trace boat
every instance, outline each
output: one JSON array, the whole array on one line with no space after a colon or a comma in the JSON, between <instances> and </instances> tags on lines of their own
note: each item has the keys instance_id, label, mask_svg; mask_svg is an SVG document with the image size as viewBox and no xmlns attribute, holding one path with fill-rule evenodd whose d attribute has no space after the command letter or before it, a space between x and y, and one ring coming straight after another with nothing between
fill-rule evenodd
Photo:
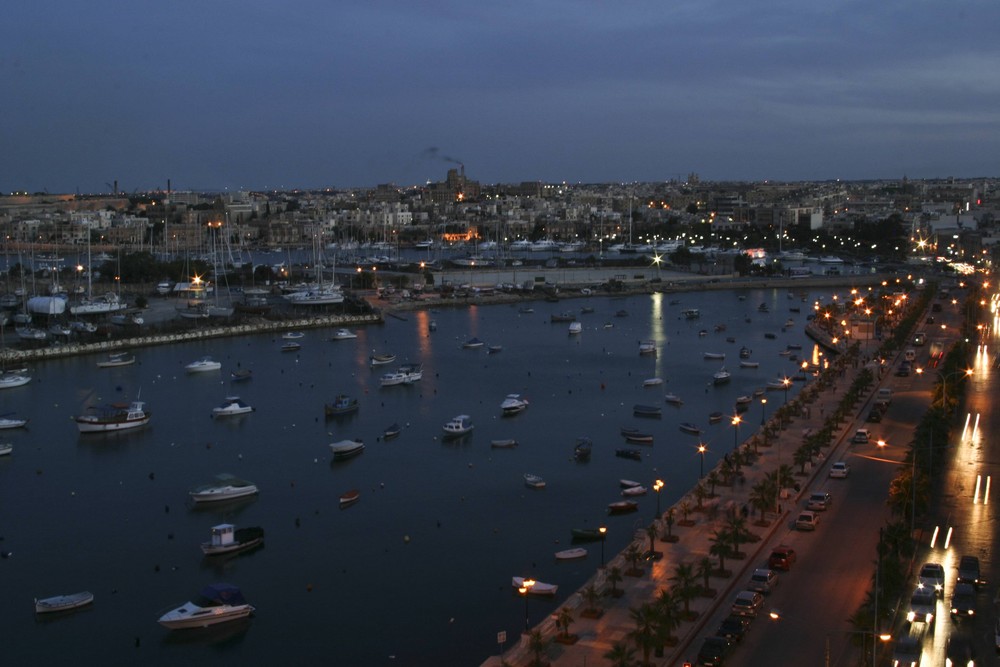
<instances>
[{"instance_id":1,"label":"boat","mask_svg":"<svg viewBox=\"0 0 1000 667\"><path fill-rule=\"evenodd\" d=\"M766 303L761 303L758 308L758 311L761 312L765 313L769 312L769 308Z\"/></svg>"},{"instance_id":2,"label":"boat","mask_svg":"<svg viewBox=\"0 0 1000 667\"><path fill-rule=\"evenodd\" d=\"M226 523L211 527L210 541L201 544L201 550L204 555L211 556L230 554L251 549L263 544L264 538L264 530L259 527L251 527L236 529L234 525Z\"/></svg>"},{"instance_id":3,"label":"boat","mask_svg":"<svg viewBox=\"0 0 1000 667\"><path fill-rule=\"evenodd\" d=\"M562 550L554 553L554 555L557 560L569 560L585 558L588 555L588 551L584 548L578 547Z\"/></svg>"},{"instance_id":4,"label":"boat","mask_svg":"<svg viewBox=\"0 0 1000 667\"><path fill-rule=\"evenodd\" d=\"M643 381L643 387L650 387L659 386L663 384L663 378L653 377L655 378L649 378Z\"/></svg>"},{"instance_id":5,"label":"boat","mask_svg":"<svg viewBox=\"0 0 1000 667\"><path fill-rule=\"evenodd\" d=\"M354 457L362 453L365 447L364 443L360 440L354 440L346 439L329 444L334 460L342 460Z\"/></svg>"},{"instance_id":6,"label":"boat","mask_svg":"<svg viewBox=\"0 0 1000 667\"><path fill-rule=\"evenodd\" d=\"M634 501L626 500L613 502L608 505L608 512L611 514L623 514L637 511L638 507L638 503Z\"/></svg>"},{"instance_id":7,"label":"boat","mask_svg":"<svg viewBox=\"0 0 1000 667\"><path fill-rule=\"evenodd\" d=\"M700 317L700 312L698 309L690 308L681 311L682 316L687 319L696 319Z\"/></svg>"},{"instance_id":8,"label":"boat","mask_svg":"<svg viewBox=\"0 0 1000 667\"><path fill-rule=\"evenodd\" d=\"M739 365L742 368L754 369L759 367L759 362L742 360Z\"/></svg>"},{"instance_id":9,"label":"boat","mask_svg":"<svg viewBox=\"0 0 1000 667\"><path fill-rule=\"evenodd\" d=\"M790 319L787 319L784 325L786 328L791 327L793 327L795 323L794 319L788 318Z\"/></svg>"},{"instance_id":10,"label":"boat","mask_svg":"<svg viewBox=\"0 0 1000 667\"><path fill-rule=\"evenodd\" d=\"M725 416L722 412L715 411L717 412L711 412L708 418L710 424L717 423L723 420Z\"/></svg>"},{"instance_id":11,"label":"boat","mask_svg":"<svg viewBox=\"0 0 1000 667\"><path fill-rule=\"evenodd\" d=\"M324 412L326 416L338 416L354 412L359 409L359 404L358 399L344 394L339 394L334 399L332 403L326 403L324 406Z\"/></svg>"},{"instance_id":12,"label":"boat","mask_svg":"<svg viewBox=\"0 0 1000 667\"><path fill-rule=\"evenodd\" d=\"M621 495L628 497L645 495L648 491L647 487L640 485L635 486L631 486L623 489L622 488Z\"/></svg>"},{"instance_id":13,"label":"boat","mask_svg":"<svg viewBox=\"0 0 1000 667\"><path fill-rule=\"evenodd\" d=\"M407 378L407 374L399 370L395 370L384 374L380 377L379 382L380 386L384 387L401 385L405 383Z\"/></svg>"},{"instance_id":14,"label":"boat","mask_svg":"<svg viewBox=\"0 0 1000 667\"><path fill-rule=\"evenodd\" d=\"M0 417L0 430L20 428L24 427L28 424L28 419L22 419L7 417Z\"/></svg>"},{"instance_id":15,"label":"boat","mask_svg":"<svg viewBox=\"0 0 1000 667\"><path fill-rule=\"evenodd\" d=\"M653 444L653 434L640 431L638 429L623 427L621 430L621 435L623 435L628 442L649 444Z\"/></svg>"},{"instance_id":16,"label":"boat","mask_svg":"<svg viewBox=\"0 0 1000 667\"><path fill-rule=\"evenodd\" d=\"M237 586L219 583L206 586L195 600L187 602L161 616L157 622L170 629L185 629L206 627L245 618L254 612L255 608L247 603Z\"/></svg>"},{"instance_id":17,"label":"boat","mask_svg":"<svg viewBox=\"0 0 1000 667\"><path fill-rule=\"evenodd\" d=\"M35 613L40 614L62 612L73 610L92 604L95 596L90 592L84 591L76 593L55 596L34 600Z\"/></svg>"},{"instance_id":18,"label":"boat","mask_svg":"<svg viewBox=\"0 0 1000 667\"><path fill-rule=\"evenodd\" d=\"M396 360L396 355L391 353L383 354L376 354L374 353L369 357L370 365L374 366L379 365L384 365L392 363Z\"/></svg>"},{"instance_id":19,"label":"boat","mask_svg":"<svg viewBox=\"0 0 1000 667\"><path fill-rule=\"evenodd\" d=\"M713 383L717 385L728 383L731 379L731 373L723 367L718 371L713 374Z\"/></svg>"},{"instance_id":20,"label":"boat","mask_svg":"<svg viewBox=\"0 0 1000 667\"><path fill-rule=\"evenodd\" d=\"M339 505L342 510L357 503L360 499L360 492L356 489L352 489L345 492L339 497Z\"/></svg>"},{"instance_id":21,"label":"boat","mask_svg":"<svg viewBox=\"0 0 1000 667\"><path fill-rule=\"evenodd\" d=\"M206 356L199 360L190 363L185 366L186 371L189 373L194 373L215 371L221 369L221 363Z\"/></svg>"},{"instance_id":22,"label":"boat","mask_svg":"<svg viewBox=\"0 0 1000 667\"><path fill-rule=\"evenodd\" d=\"M476 349L481 348L486 344L481 340L475 337L473 337L465 341L462 345L462 349Z\"/></svg>"},{"instance_id":23,"label":"boat","mask_svg":"<svg viewBox=\"0 0 1000 667\"><path fill-rule=\"evenodd\" d=\"M32 378L28 376L18 373L7 373L0 374L0 389L7 389L22 386L28 384Z\"/></svg>"},{"instance_id":24,"label":"boat","mask_svg":"<svg viewBox=\"0 0 1000 667\"><path fill-rule=\"evenodd\" d=\"M290 352L297 351L301 349L301 344L297 342L291 341L285 343L281 345L280 350L283 352Z\"/></svg>"},{"instance_id":25,"label":"boat","mask_svg":"<svg viewBox=\"0 0 1000 667\"><path fill-rule=\"evenodd\" d=\"M384 429L382 437L386 440L397 437L401 432L402 429L398 423L394 423Z\"/></svg>"},{"instance_id":26,"label":"boat","mask_svg":"<svg viewBox=\"0 0 1000 667\"><path fill-rule=\"evenodd\" d=\"M503 415L508 416L520 413L527 408L529 404L528 400L524 398L519 394L508 394L504 400L502 401L500 406Z\"/></svg>"},{"instance_id":27,"label":"boat","mask_svg":"<svg viewBox=\"0 0 1000 667\"><path fill-rule=\"evenodd\" d=\"M633 412L635 416L652 417L660 417L662 413L661 408L657 406L638 404L633 405Z\"/></svg>"},{"instance_id":28,"label":"boat","mask_svg":"<svg viewBox=\"0 0 1000 667\"><path fill-rule=\"evenodd\" d=\"M752 351L748 347L742 346L739 352L740 359L748 359L750 356Z\"/></svg>"},{"instance_id":29,"label":"boat","mask_svg":"<svg viewBox=\"0 0 1000 667\"><path fill-rule=\"evenodd\" d=\"M456 437L465 435L472 431L474 426L469 415L458 415L446 423L443 427L445 437Z\"/></svg>"},{"instance_id":30,"label":"boat","mask_svg":"<svg viewBox=\"0 0 1000 667\"><path fill-rule=\"evenodd\" d=\"M335 330L330 339L331 341L354 339L358 337L356 333L345 328L340 328Z\"/></svg>"},{"instance_id":31,"label":"boat","mask_svg":"<svg viewBox=\"0 0 1000 667\"><path fill-rule=\"evenodd\" d=\"M560 313L550 315L550 323L572 322L576 320L576 315L571 312L568 311Z\"/></svg>"},{"instance_id":32,"label":"boat","mask_svg":"<svg viewBox=\"0 0 1000 667\"><path fill-rule=\"evenodd\" d=\"M602 541L604 538L604 534L598 528L572 528L571 531L572 541L585 542Z\"/></svg>"},{"instance_id":33,"label":"boat","mask_svg":"<svg viewBox=\"0 0 1000 667\"><path fill-rule=\"evenodd\" d=\"M299 340L304 338L305 334L300 331L289 331L282 334L281 338L285 340Z\"/></svg>"},{"instance_id":34,"label":"boat","mask_svg":"<svg viewBox=\"0 0 1000 667\"><path fill-rule=\"evenodd\" d=\"M623 458L627 458L639 461L643 460L642 459L642 454L641 450L620 448L621 449L616 449L615 454L618 457Z\"/></svg>"},{"instance_id":35,"label":"boat","mask_svg":"<svg viewBox=\"0 0 1000 667\"><path fill-rule=\"evenodd\" d=\"M87 413L74 418L80 433L110 432L131 429L141 427L147 424L151 417L151 413L145 410L145 402L137 400L128 404L120 403L110 404L89 409Z\"/></svg>"},{"instance_id":36,"label":"boat","mask_svg":"<svg viewBox=\"0 0 1000 667\"><path fill-rule=\"evenodd\" d=\"M554 596L558 589L558 585L546 583L536 580L534 584L527 588L527 594L550 596ZM512 584L514 589L519 589L524 587L525 578L516 576L512 578Z\"/></svg>"},{"instance_id":37,"label":"boat","mask_svg":"<svg viewBox=\"0 0 1000 667\"><path fill-rule=\"evenodd\" d=\"M766 384L766 390L785 390L788 388L788 384L782 379L775 379L773 380L769 380Z\"/></svg>"},{"instance_id":38,"label":"boat","mask_svg":"<svg viewBox=\"0 0 1000 667\"><path fill-rule=\"evenodd\" d=\"M437 331L438 325L436 320L430 320L428 324L428 330L431 332Z\"/></svg>"},{"instance_id":39,"label":"boat","mask_svg":"<svg viewBox=\"0 0 1000 667\"><path fill-rule=\"evenodd\" d=\"M530 307L522 307L518 309L518 313L521 314L532 314L534 313L534 309Z\"/></svg>"},{"instance_id":40,"label":"boat","mask_svg":"<svg viewBox=\"0 0 1000 667\"><path fill-rule=\"evenodd\" d=\"M568 334L571 335L580 334L582 331L582 324L579 322L573 322L569 324L568 330Z\"/></svg>"},{"instance_id":41,"label":"boat","mask_svg":"<svg viewBox=\"0 0 1000 667\"><path fill-rule=\"evenodd\" d=\"M508 449L517 447L518 443L516 439L509 438L507 439L499 439L491 440L490 444L492 448Z\"/></svg>"},{"instance_id":42,"label":"boat","mask_svg":"<svg viewBox=\"0 0 1000 667\"><path fill-rule=\"evenodd\" d=\"M252 379L252 371L248 369L244 370L234 371L231 374L231 382L242 382L247 381Z\"/></svg>"},{"instance_id":43,"label":"boat","mask_svg":"<svg viewBox=\"0 0 1000 667\"><path fill-rule=\"evenodd\" d=\"M0 443L0 456L6 456L11 454L13 450L13 443Z\"/></svg>"},{"instance_id":44,"label":"boat","mask_svg":"<svg viewBox=\"0 0 1000 667\"><path fill-rule=\"evenodd\" d=\"M772 339L772 340L776 338L776 334L775 334L771 332L765 332L763 336L767 339Z\"/></svg>"},{"instance_id":45,"label":"boat","mask_svg":"<svg viewBox=\"0 0 1000 667\"><path fill-rule=\"evenodd\" d=\"M503 349L502 345L495 344L497 345L489 345L487 349L488 354L495 354L501 352Z\"/></svg>"},{"instance_id":46,"label":"boat","mask_svg":"<svg viewBox=\"0 0 1000 667\"><path fill-rule=\"evenodd\" d=\"M740 405L749 405L752 401L754 397L747 395L739 395L735 400L735 404L739 406Z\"/></svg>"},{"instance_id":47,"label":"boat","mask_svg":"<svg viewBox=\"0 0 1000 667\"><path fill-rule=\"evenodd\" d=\"M667 393L664 398L666 403L677 406L684 404L681 398L676 395L672 393Z\"/></svg>"},{"instance_id":48,"label":"boat","mask_svg":"<svg viewBox=\"0 0 1000 667\"><path fill-rule=\"evenodd\" d=\"M131 365L135 363L136 359L135 355L127 352L119 352L109 354L107 359L103 361L97 362L97 368L110 368Z\"/></svg>"},{"instance_id":49,"label":"boat","mask_svg":"<svg viewBox=\"0 0 1000 667\"><path fill-rule=\"evenodd\" d=\"M639 343L639 355L655 355L657 351L655 341L647 341Z\"/></svg>"},{"instance_id":50,"label":"boat","mask_svg":"<svg viewBox=\"0 0 1000 667\"><path fill-rule=\"evenodd\" d=\"M523 476L525 485L530 488L534 488L538 489L543 488L547 485L546 484L543 478L537 475L526 473Z\"/></svg>"},{"instance_id":51,"label":"boat","mask_svg":"<svg viewBox=\"0 0 1000 667\"><path fill-rule=\"evenodd\" d=\"M803 349L801 344L790 343L786 345L786 349L791 350L799 350Z\"/></svg>"},{"instance_id":52,"label":"boat","mask_svg":"<svg viewBox=\"0 0 1000 667\"><path fill-rule=\"evenodd\" d=\"M577 439L574 449L574 458L578 461L586 461L590 459L593 444L590 438L582 437Z\"/></svg>"},{"instance_id":53,"label":"boat","mask_svg":"<svg viewBox=\"0 0 1000 667\"><path fill-rule=\"evenodd\" d=\"M706 360L725 360L725 353L721 353L705 352L702 357Z\"/></svg>"},{"instance_id":54,"label":"boat","mask_svg":"<svg viewBox=\"0 0 1000 667\"><path fill-rule=\"evenodd\" d=\"M696 435L700 435L701 431L700 427L692 423L688 422L684 422L679 425L679 430L685 433Z\"/></svg>"},{"instance_id":55,"label":"boat","mask_svg":"<svg viewBox=\"0 0 1000 667\"><path fill-rule=\"evenodd\" d=\"M189 496L194 503L206 503L226 501L249 496L259 493L258 486L250 482L225 473L216 476L215 482L197 487L189 492Z\"/></svg>"},{"instance_id":56,"label":"boat","mask_svg":"<svg viewBox=\"0 0 1000 667\"><path fill-rule=\"evenodd\" d=\"M222 404L212 409L212 416L217 418L222 417L239 415L253 412L254 408L244 402L237 396L227 396Z\"/></svg>"},{"instance_id":57,"label":"boat","mask_svg":"<svg viewBox=\"0 0 1000 667\"><path fill-rule=\"evenodd\" d=\"M791 350L786 349L779 352L779 356L790 357L792 354Z\"/></svg>"}]
</instances>

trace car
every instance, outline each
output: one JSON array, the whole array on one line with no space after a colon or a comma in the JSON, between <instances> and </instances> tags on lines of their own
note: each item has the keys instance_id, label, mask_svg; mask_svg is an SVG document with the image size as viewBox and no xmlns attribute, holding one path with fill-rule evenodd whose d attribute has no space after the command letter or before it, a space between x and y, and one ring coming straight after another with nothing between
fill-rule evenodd
<instances>
[{"instance_id":1,"label":"car","mask_svg":"<svg viewBox=\"0 0 1000 667\"><path fill-rule=\"evenodd\" d=\"M824 511L832 504L832 498L830 494L826 492L813 492L809 497L807 501L807 509L815 511Z\"/></svg>"},{"instance_id":2,"label":"car","mask_svg":"<svg viewBox=\"0 0 1000 667\"><path fill-rule=\"evenodd\" d=\"M893 654L892 667L919 667L921 662L922 648L919 638L913 635L900 638L896 644Z\"/></svg>"},{"instance_id":3,"label":"car","mask_svg":"<svg viewBox=\"0 0 1000 667\"><path fill-rule=\"evenodd\" d=\"M754 591L740 591L734 600L732 606L732 613L742 616L756 617L763 603L763 597L758 593Z\"/></svg>"},{"instance_id":4,"label":"car","mask_svg":"<svg viewBox=\"0 0 1000 667\"><path fill-rule=\"evenodd\" d=\"M819 516L816 512L809 510L802 510L796 519L794 525L797 530L806 531L810 531L815 530L819 522Z\"/></svg>"},{"instance_id":5,"label":"car","mask_svg":"<svg viewBox=\"0 0 1000 667\"><path fill-rule=\"evenodd\" d=\"M779 582L777 575L773 570L766 568L758 568L753 571L746 589L758 592L764 595L768 595Z\"/></svg>"},{"instance_id":6,"label":"car","mask_svg":"<svg viewBox=\"0 0 1000 667\"><path fill-rule=\"evenodd\" d=\"M946 667L975 667L975 653L973 643L967 634L953 632L948 638L945 652L946 658L945 663Z\"/></svg>"},{"instance_id":7,"label":"car","mask_svg":"<svg viewBox=\"0 0 1000 667\"><path fill-rule=\"evenodd\" d=\"M952 594L951 611L951 616L956 619L961 617L970 618L974 617L976 612L976 592L974 586L968 583L957 583Z\"/></svg>"},{"instance_id":8,"label":"car","mask_svg":"<svg viewBox=\"0 0 1000 667\"><path fill-rule=\"evenodd\" d=\"M829 477L834 478L845 478L849 476L850 472L850 466L847 462L841 461L833 463L829 471Z\"/></svg>"},{"instance_id":9,"label":"car","mask_svg":"<svg viewBox=\"0 0 1000 667\"><path fill-rule=\"evenodd\" d=\"M883 411L876 406L871 409L866 418L866 421L870 423L880 423L882 419L883 415Z\"/></svg>"},{"instance_id":10,"label":"car","mask_svg":"<svg viewBox=\"0 0 1000 667\"><path fill-rule=\"evenodd\" d=\"M789 571L791 567L797 560L797 553L794 548L784 545L779 545L773 548L768 560L768 564L771 569Z\"/></svg>"},{"instance_id":11,"label":"car","mask_svg":"<svg viewBox=\"0 0 1000 667\"><path fill-rule=\"evenodd\" d=\"M936 613L937 598L933 590L926 588L917 588L911 597L909 609L906 616L907 621L911 623L924 623L930 626L934 621Z\"/></svg>"},{"instance_id":12,"label":"car","mask_svg":"<svg viewBox=\"0 0 1000 667\"><path fill-rule=\"evenodd\" d=\"M865 428L857 429L852 439L852 442L860 444L865 444L869 442L870 438L870 431Z\"/></svg>"},{"instance_id":13,"label":"car","mask_svg":"<svg viewBox=\"0 0 1000 667\"><path fill-rule=\"evenodd\" d=\"M724 664L725 659L731 651L733 644L728 638L721 636L712 636L705 638L697 655L696 664L700 666L714 667Z\"/></svg>"},{"instance_id":14,"label":"car","mask_svg":"<svg viewBox=\"0 0 1000 667\"><path fill-rule=\"evenodd\" d=\"M732 642L740 642L749 630L751 626L751 619L747 617L733 614L724 619L716 631L716 636L724 637L728 639Z\"/></svg>"},{"instance_id":15,"label":"car","mask_svg":"<svg viewBox=\"0 0 1000 667\"><path fill-rule=\"evenodd\" d=\"M934 324L935 322L935 318L932 316L930 316L926 318L926 323L929 324Z\"/></svg>"},{"instance_id":16,"label":"car","mask_svg":"<svg viewBox=\"0 0 1000 667\"><path fill-rule=\"evenodd\" d=\"M938 597L942 597L945 583L945 572L943 566L938 563L929 562L924 564L921 568L918 575L918 587L933 590Z\"/></svg>"},{"instance_id":17,"label":"car","mask_svg":"<svg viewBox=\"0 0 1000 667\"><path fill-rule=\"evenodd\" d=\"M912 368L911 364L905 361L900 363L895 374L896 376L901 377L907 377L910 375Z\"/></svg>"},{"instance_id":18,"label":"car","mask_svg":"<svg viewBox=\"0 0 1000 667\"><path fill-rule=\"evenodd\" d=\"M958 567L957 581L959 582L972 584L974 586L978 586L982 583L980 571L980 564L977 556L963 555L960 559Z\"/></svg>"}]
</instances>

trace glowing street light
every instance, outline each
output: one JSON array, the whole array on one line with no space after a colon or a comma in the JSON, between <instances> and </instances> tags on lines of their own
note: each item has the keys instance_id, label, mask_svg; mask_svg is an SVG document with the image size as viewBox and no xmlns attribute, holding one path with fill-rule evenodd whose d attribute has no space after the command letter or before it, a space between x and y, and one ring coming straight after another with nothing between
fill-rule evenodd
<instances>
[{"instance_id":1,"label":"glowing street light","mask_svg":"<svg viewBox=\"0 0 1000 667\"><path fill-rule=\"evenodd\" d=\"M605 554L604 547L606 536L607 531L607 527L602 525L598 528L601 538L601 568L603 569L605 565Z\"/></svg>"},{"instance_id":2,"label":"glowing street light","mask_svg":"<svg viewBox=\"0 0 1000 667\"><path fill-rule=\"evenodd\" d=\"M739 415L734 415L731 422L734 427L734 452L738 447L739 429L742 419Z\"/></svg>"},{"instance_id":3,"label":"glowing street light","mask_svg":"<svg viewBox=\"0 0 1000 667\"><path fill-rule=\"evenodd\" d=\"M528 610L528 596L532 588L536 583L536 581L531 579L524 579L521 586L518 588L518 592L524 597L525 603L525 633L527 634L530 628Z\"/></svg>"},{"instance_id":4,"label":"glowing street light","mask_svg":"<svg viewBox=\"0 0 1000 667\"><path fill-rule=\"evenodd\" d=\"M653 485L653 490L655 491L657 500L657 511L656 516L658 519L661 515L660 502L660 494L665 484L662 479L656 479Z\"/></svg>"},{"instance_id":5,"label":"glowing street light","mask_svg":"<svg viewBox=\"0 0 1000 667\"><path fill-rule=\"evenodd\" d=\"M704 464L705 452L708 450L705 444L700 442L698 445L697 450L700 455L700 472L699 479L704 478Z\"/></svg>"}]
</instances>

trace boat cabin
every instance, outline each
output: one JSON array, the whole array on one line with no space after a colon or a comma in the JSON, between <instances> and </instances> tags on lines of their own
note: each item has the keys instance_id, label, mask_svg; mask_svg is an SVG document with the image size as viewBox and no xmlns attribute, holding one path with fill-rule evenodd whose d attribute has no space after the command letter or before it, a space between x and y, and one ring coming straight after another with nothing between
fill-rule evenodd
<instances>
[{"instance_id":1,"label":"boat cabin","mask_svg":"<svg viewBox=\"0 0 1000 667\"><path fill-rule=\"evenodd\" d=\"M225 546L233 544L235 540L235 526L232 524L219 524L211 528L211 547Z\"/></svg>"}]
</instances>

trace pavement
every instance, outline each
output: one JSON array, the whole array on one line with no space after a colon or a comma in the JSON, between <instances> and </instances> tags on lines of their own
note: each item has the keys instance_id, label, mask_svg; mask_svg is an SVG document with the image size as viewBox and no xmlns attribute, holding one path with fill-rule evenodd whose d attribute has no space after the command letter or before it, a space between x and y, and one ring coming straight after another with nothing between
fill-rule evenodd
<instances>
[{"instance_id":1,"label":"pavement","mask_svg":"<svg viewBox=\"0 0 1000 667\"><path fill-rule=\"evenodd\" d=\"M615 587L624 593L618 598L605 593L598 604L602 612L598 619L584 617L581 613L587 605L578 590L536 627L547 641L542 663L558 667L610 664L604 656L618 641L635 648L628 635L636 625L629 611L655 599L659 590L669 588L677 566L686 562L695 566L708 555L717 569L719 560L710 554L712 532L723 527L728 511L739 511L748 504L752 486L783 464L798 472L792 456L803 440L804 431L820 429L835 410L876 346L873 340L855 357L842 356L826 372L829 385L821 389L814 378L797 396L787 402L801 408L765 446L758 439L760 454L752 465L742 467L744 479L730 486L716 485L716 497L703 501L704 510L690 513L691 526L680 526L680 505L686 501L692 507L698 506L693 488L673 506L676 521L671 530L677 542L656 541L655 550L662 553L662 559L645 562L641 576L625 575ZM815 477L824 469L824 458L817 458L809 465L806 476L796 476L798 490L786 488L776 513L766 513L759 523L759 513L751 509L747 527L762 539L741 546L744 558L726 558L725 563L729 576L712 575L709 595L698 596L690 602L691 620L684 621L674 632L677 644L664 647L663 655L651 656L650 665L679 666L695 661L699 646L693 644L719 605L728 604L770 552L770 538L781 528L787 529ZM529 650L527 633L501 656L490 656L481 667L504 665L519 667L533 664L534 654ZM598 591L611 591L607 576L608 568L617 567L624 574L631 567L622 551L607 561L579 590L593 584ZM855 428L856 418L840 424L830 447L820 457L831 458L847 446ZM572 644L554 641L559 633L554 618L561 607L569 608L573 619L568 632L577 639ZM632 543L645 552L650 546L645 528L637 531ZM666 525L662 520L669 507L656 523L659 536L666 534ZM803 400L803 393L816 392L812 401ZM760 431L741 443L747 448ZM859 406L859 412L867 409L871 396ZM872 395L879 384L877 374ZM635 658L642 659L641 651L637 651Z\"/></svg>"}]
</instances>

